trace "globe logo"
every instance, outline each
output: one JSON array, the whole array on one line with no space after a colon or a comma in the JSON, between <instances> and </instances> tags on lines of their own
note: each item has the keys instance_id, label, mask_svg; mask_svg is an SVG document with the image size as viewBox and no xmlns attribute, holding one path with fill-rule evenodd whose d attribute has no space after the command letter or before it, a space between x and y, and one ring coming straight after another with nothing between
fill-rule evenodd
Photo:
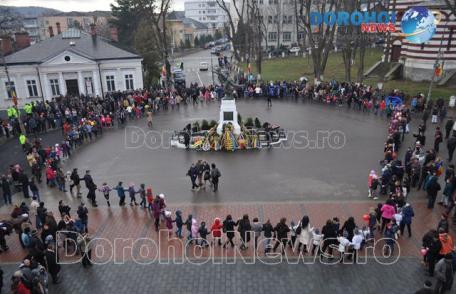
<instances>
[{"instance_id":1,"label":"globe logo","mask_svg":"<svg viewBox=\"0 0 456 294\"><path fill-rule=\"evenodd\" d=\"M418 6L411 8L405 12L402 18L401 22L402 34L409 42L417 44L421 44L427 42L432 38L436 31L436 27L439 22L441 17L440 13L436 13L438 17L436 18L433 13L425 7Z\"/></svg>"}]
</instances>

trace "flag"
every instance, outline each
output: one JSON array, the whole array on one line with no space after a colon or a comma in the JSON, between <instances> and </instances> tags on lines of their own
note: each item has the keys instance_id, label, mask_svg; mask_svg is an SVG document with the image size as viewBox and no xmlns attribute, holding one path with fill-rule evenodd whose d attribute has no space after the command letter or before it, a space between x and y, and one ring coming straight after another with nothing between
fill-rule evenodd
<instances>
[{"instance_id":1,"label":"flag","mask_svg":"<svg viewBox=\"0 0 456 294\"><path fill-rule=\"evenodd\" d=\"M440 77L441 76L443 72L442 68L443 67L439 64L438 63L435 69L435 75L436 77Z\"/></svg>"}]
</instances>

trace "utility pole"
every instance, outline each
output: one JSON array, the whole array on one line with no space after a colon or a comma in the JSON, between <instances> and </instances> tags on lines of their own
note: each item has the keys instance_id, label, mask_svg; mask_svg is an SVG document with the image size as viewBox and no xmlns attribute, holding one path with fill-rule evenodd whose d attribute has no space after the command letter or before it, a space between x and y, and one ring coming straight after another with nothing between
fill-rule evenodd
<instances>
[{"instance_id":1,"label":"utility pole","mask_svg":"<svg viewBox=\"0 0 456 294\"><path fill-rule=\"evenodd\" d=\"M21 115L17 105L17 99L15 91L11 93L11 80L9 74L8 68L5 57L3 47L0 49L2 61L7 79L7 85L6 89L8 94L12 94L11 95L13 99L14 107L16 109L17 117L18 120L21 133L24 134L26 133L25 128L22 122ZM1 39L0 39L1 42L3 40Z\"/></svg>"},{"instance_id":2,"label":"utility pole","mask_svg":"<svg viewBox=\"0 0 456 294\"><path fill-rule=\"evenodd\" d=\"M433 69L434 69L430 83L428 93L426 100L426 107L428 106L431 99L432 88L436 78L436 69L439 67L440 63L440 59L441 59L443 55L442 49L444 37L445 30L444 32L442 32L442 33L439 50L437 57L435 61Z\"/></svg>"}]
</instances>

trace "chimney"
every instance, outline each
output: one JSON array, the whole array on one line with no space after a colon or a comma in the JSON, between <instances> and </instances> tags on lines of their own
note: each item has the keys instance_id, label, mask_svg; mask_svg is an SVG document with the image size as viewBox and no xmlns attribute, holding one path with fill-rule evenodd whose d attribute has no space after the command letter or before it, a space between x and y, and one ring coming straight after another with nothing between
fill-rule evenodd
<instances>
[{"instance_id":1,"label":"chimney","mask_svg":"<svg viewBox=\"0 0 456 294\"><path fill-rule=\"evenodd\" d=\"M118 29L115 27L110 27L110 32L111 40L115 42L118 42Z\"/></svg>"},{"instance_id":2,"label":"chimney","mask_svg":"<svg viewBox=\"0 0 456 294\"><path fill-rule=\"evenodd\" d=\"M13 51L12 42L9 36L4 36L0 37L0 49L5 56L12 53Z\"/></svg>"},{"instance_id":3,"label":"chimney","mask_svg":"<svg viewBox=\"0 0 456 294\"><path fill-rule=\"evenodd\" d=\"M53 27L51 26L49 26L48 29L50 37L54 37Z\"/></svg>"},{"instance_id":4,"label":"chimney","mask_svg":"<svg viewBox=\"0 0 456 294\"><path fill-rule=\"evenodd\" d=\"M96 25L95 23L91 23L90 26L90 32L93 38L96 38L97 34L96 29Z\"/></svg>"},{"instance_id":5,"label":"chimney","mask_svg":"<svg viewBox=\"0 0 456 294\"><path fill-rule=\"evenodd\" d=\"M57 30L57 34L61 34L61 27L60 22L57 22L56 24Z\"/></svg>"},{"instance_id":6,"label":"chimney","mask_svg":"<svg viewBox=\"0 0 456 294\"><path fill-rule=\"evenodd\" d=\"M30 46L31 44L31 39L28 34L27 32L18 32L14 34L15 42L15 48L16 50L20 50Z\"/></svg>"}]
</instances>

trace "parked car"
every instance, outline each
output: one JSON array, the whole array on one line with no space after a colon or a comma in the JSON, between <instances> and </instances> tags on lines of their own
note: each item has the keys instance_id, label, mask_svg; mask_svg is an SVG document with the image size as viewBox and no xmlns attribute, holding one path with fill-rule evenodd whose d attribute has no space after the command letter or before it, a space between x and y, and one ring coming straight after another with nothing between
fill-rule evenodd
<instances>
[{"instance_id":1,"label":"parked car","mask_svg":"<svg viewBox=\"0 0 456 294\"><path fill-rule=\"evenodd\" d=\"M295 54L300 52L301 48L299 47L293 47L289 49L289 53Z\"/></svg>"},{"instance_id":2,"label":"parked car","mask_svg":"<svg viewBox=\"0 0 456 294\"><path fill-rule=\"evenodd\" d=\"M209 67L209 66L208 62L200 62L199 66L199 70L202 71L208 71Z\"/></svg>"}]
</instances>

